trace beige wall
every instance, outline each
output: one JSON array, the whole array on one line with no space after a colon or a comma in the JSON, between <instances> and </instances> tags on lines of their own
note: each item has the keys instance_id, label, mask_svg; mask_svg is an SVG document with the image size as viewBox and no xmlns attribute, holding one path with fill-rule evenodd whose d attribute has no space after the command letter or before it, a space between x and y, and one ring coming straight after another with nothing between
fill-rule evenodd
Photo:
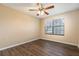
<instances>
[{"instance_id":1,"label":"beige wall","mask_svg":"<svg viewBox=\"0 0 79 59\"><path fill-rule=\"evenodd\" d=\"M39 38L39 34L40 28L39 29L40 23L41 22L37 19L31 16L25 15L24 14L20 12L7 7L5 7L1 5L0 6L0 48L3 48L13 45L24 42L26 42L33 39L38 39Z\"/></svg>"},{"instance_id":2,"label":"beige wall","mask_svg":"<svg viewBox=\"0 0 79 59\"><path fill-rule=\"evenodd\" d=\"M77 47L78 43L79 35L78 37L79 29L79 10L77 10L75 11L69 12L57 15L48 17L49 18L43 19L41 21L41 31L42 29L41 33L41 35L42 33L41 38L48 40L59 42L69 44L76 45ZM64 17L65 25L65 29L64 27L65 33L64 34L66 35L63 36L53 35L49 35L45 34L44 28L45 22L45 21L56 18L61 18L59 17Z\"/></svg>"}]
</instances>

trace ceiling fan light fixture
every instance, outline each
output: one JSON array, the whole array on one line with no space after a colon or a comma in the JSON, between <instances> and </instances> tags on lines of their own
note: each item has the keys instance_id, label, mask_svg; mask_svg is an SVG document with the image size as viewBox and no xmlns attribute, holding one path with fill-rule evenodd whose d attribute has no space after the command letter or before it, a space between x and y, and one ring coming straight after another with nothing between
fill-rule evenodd
<instances>
[{"instance_id":1,"label":"ceiling fan light fixture","mask_svg":"<svg viewBox=\"0 0 79 59\"><path fill-rule=\"evenodd\" d=\"M41 15L44 15L44 11L41 11Z\"/></svg>"},{"instance_id":2,"label":"ceiling fan light fixture","mask_svg":"<svg viewBox=\"0 0 79 59\"><path fill-rule=\"evenodd\" d=\"M44 15L44 11L38 11L39 16L40 15Z\"/></svg>"}]
</instances>

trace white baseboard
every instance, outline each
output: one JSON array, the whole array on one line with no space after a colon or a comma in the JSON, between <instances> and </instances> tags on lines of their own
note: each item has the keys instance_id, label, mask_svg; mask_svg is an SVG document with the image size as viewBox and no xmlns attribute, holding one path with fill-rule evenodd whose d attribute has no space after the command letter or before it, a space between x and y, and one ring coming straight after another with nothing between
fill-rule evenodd
<instances>
[{"instance_id":1,"label":"white baseboard","mask_svg":"<svg viewBox=\"0 0 79 59\"><path fill-rule=\"evenodd\" d=\"M49 42L50 41L58 42L71 45L76 46L78 45L72 43L67 42L63 42L54 40L49 39ZM48 39L47 39L43 38L41 39L48 40ZM79 46L78 46L78 47L79 47Z\"/></svg>"},{"instance_id":2,"label":"white baseboard","mask_svg":"<svg viewBox=\"0 0 79 59\"><path fill-rule=\"evenodd\" d=\"M37 40L39 39L32 39L21 43L20 43L9 46L2 48L0 48L0 51L10 48L21 45L27 43Z\"/></svg>"}]
</instances>

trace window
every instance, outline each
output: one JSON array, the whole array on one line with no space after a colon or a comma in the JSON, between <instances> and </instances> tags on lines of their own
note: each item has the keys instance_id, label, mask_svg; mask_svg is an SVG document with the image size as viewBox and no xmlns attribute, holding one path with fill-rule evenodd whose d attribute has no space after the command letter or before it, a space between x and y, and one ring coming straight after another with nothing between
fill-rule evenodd
<instances>
[{"instance_id":1,"label":"window","mask_svg":"<svg viewBox=\"0 0 79 59\"><path fill-rule=\"evenodd\" d=\"M51 20L46 22L45 27L45 32L46 34L55 35L64 35L64 19L62 18L58 18L60 19Z\"/></svg>"}]
</instances>

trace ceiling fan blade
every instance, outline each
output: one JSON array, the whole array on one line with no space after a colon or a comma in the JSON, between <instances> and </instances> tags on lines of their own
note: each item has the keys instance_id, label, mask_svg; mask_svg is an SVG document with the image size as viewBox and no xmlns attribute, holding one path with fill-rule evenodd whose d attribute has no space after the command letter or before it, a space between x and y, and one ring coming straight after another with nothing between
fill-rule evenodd
<instances>
[{"instance_id":1,"label":"ceiling fan blade","mask_svg":"<svg viewBox=\"0 0 79 59\"><path fill-rule=\"evenodd\" d=\"M43 9L43 4L42 3L40 4L42 9Z\"/></svg>"},{"instance_id":2,"label":"ceiling fan blade","mask_svg":"<svg viewBox=\"0 0 79 59\"><path fill-rule=\"evenodd\" d=\"M45 11L43 12L47 15L49 15L49 13Z\"/></svg>"},{"instance_id":3,"label":"ceiling fan blade","mask_svg":"<svg viewBox=\"0 0 79 59\"><path fill-rule=\"evenodd\" d=\"M54 8L54 5L52 5L50 6L45 8L45 10L49 9Z\"/></svg>"},{"instance_id":4,"label":"ceiling fan blade","mask_svg":"<svg viewBox=\"0 0 79 59\"><path fill-rule=\"evenodd\" d=\"M29 9L29 11L39 11L36 9Z\"/></svg>"},{"instance_id":5,"label":"ceiling fan blade","mask_svg":"<svg viewBox=\"0 0 79 59\"><path fill-rule=\"evenodd\" d=\"M43 7L42 3L37 3L38 8L43 8Z\"/></svg>"}]
</instances>

